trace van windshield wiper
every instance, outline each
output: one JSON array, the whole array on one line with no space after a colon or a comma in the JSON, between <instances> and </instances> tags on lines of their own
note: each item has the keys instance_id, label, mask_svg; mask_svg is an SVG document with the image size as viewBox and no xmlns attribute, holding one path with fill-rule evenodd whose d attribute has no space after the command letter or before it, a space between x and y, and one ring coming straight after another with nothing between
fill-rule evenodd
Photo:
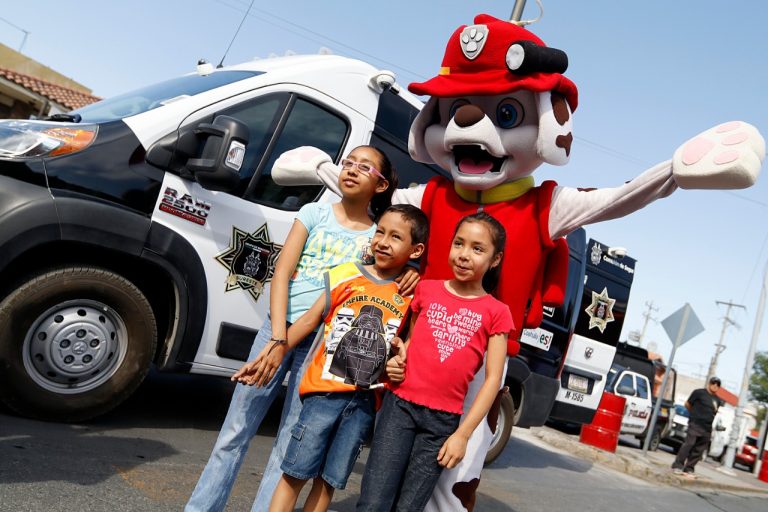
<instances>
[{"instance_id":1,"label":"van windshield wiper","mask_svg":"<svg viewBox=\"0 0 768 512\"><path fill-rule=\"evenodd\" d=\"M49 121L70 122L79 123L82 118L80 114L57 113L47 117L43 120Z\"/></svg>"}]
</instances>

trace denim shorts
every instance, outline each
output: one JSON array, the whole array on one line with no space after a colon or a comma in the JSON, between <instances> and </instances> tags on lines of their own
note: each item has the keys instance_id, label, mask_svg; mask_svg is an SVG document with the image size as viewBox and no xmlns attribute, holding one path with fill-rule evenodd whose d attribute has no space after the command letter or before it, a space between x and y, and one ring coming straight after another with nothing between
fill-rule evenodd
<instances>
[{"instance_id":1,"label":"denim shorts","mask_svg":"<svg viewBox=\"0 0 768 512\"><path fill-rule=\"evenodd\" d=\"M321 476L325 482L337 489L344 489L345 485L365 441L369 436L373 426L375 414L375 396L373 391L364 390L355 392L314 394L306 397L298 420L291 432L291 436L281 468L286 475L303 480L308 480Z\"/></svg>"}]
</instances>

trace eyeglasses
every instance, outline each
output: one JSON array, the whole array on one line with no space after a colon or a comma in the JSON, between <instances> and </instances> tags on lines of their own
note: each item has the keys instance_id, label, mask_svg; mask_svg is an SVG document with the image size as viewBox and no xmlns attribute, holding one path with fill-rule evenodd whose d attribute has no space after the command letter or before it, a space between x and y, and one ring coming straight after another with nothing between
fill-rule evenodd
<instances>
[{"instance_id":1,"label":"eyeglasses","mask_svg":"<svg viewBox=\"0 0 768 512\"><path fill-rule=\"evenodd\" d=\"M387 179L374 167L368 164L360 162L356 162L352 160L348 159L343 159L341 162L342 169L348 170L356 167L360 171L367 174L372 174L378 177L383 180Z\"/></svg>"}]
</instances>

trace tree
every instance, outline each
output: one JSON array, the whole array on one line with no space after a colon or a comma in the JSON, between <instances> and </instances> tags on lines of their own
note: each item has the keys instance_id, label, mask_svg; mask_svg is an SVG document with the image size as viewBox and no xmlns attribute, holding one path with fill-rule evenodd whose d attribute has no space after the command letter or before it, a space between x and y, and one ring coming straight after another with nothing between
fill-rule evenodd
<instances>
[{"instance_id":1,"label":"tree","mask_svg":"<svg viewBox=\"0 0 768 512\"><path fill-rule=\"evenodd\" d=\"M757 352L755 355L752 374L750 378L749 391L753 399L764 404L768 404L768 352Z\"/></svg>"}]
</instances>

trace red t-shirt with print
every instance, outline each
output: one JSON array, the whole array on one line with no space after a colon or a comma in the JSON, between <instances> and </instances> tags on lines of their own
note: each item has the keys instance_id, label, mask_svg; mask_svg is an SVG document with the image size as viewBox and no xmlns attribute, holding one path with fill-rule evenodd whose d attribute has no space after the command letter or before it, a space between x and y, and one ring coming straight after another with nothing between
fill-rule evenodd
<instances>
[{"instance_id":1,"label":"red t-shirt with print","mask_svg":"<svg viewBox=\"0 0 768 512\"><path fill-rule=\"evenodd\" d=\"M422 280L417 286L410 309L418 315L410 340L407 355L404 382L391 384L392 391L405 400L434 409L459 414L463 414L463 403L471 380L482 365L489 337L494 334L506 334L514 328L512 317L508 306L490 295L473 298L459 297L448 291L443 280Z\"/></svg>"}]
</instances>

